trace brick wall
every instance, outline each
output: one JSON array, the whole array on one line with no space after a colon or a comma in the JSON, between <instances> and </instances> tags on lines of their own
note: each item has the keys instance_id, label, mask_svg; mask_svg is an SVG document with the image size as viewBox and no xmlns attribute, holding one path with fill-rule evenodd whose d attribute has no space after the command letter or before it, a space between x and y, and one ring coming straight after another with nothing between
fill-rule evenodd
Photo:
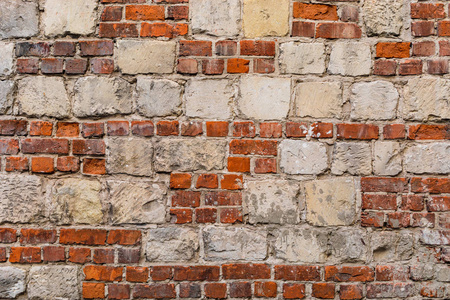
<instances>
[{"instance_id":1,"label":"brick wall","mask_svg":"<svg viewBox=\"0 0 450 300\"><path fill-rule=\"evenodd\" d=\"M447 1L355 0L328 1L269 0L2 0L0 4L0 299L243 299L450 299L450 82L448 78L450 49L450 9Z\"/></svg>"}]
</instances>

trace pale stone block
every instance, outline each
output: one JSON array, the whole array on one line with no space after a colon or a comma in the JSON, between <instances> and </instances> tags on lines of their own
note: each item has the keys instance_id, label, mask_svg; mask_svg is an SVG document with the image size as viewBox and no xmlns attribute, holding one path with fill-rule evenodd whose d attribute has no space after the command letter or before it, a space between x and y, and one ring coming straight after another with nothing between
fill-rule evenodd
<instances>
[{"instance_id":1,"label":"pale stone block","mask_svg":"<svg viewBox=\"0 0 450 300\"><path fill-rule=\"evenodd\" d=\"M243 0L243 28L245 37L250 38L269 36L286 36L289 32L289 16L290 4L289 0Z\"/></svg>"},{"instance_id":2,"label":"pale stone block","mask_svg":"<svg viewBox=\"0 0 450 300\"><path fill-rule=\"evenodd\" d=\"M152 79L147 77L139 76L137 79L135 99L136 98L137 111L142 115L148 117L160 117L174 115L178 115L181 110L181 86L174 81L162 79Z\"/></svg>"},{"instance_id":3,"label":"pale stone block","mask_svg":"<svg viewBox=\"0 0 450 300\"><path fill-rule=\"evenodd\" d=\"M125 174L141 176L152 176L153 148L152 140L147 139L124 137L106 139L107 149L107 168L108 172L116 174Z\"/></svg>"},{"instance_id":4,"label":"pale stone block","mask_svg":"<svg viewBox=\"0 0 450 300\"><path fill-rule=\"evenodd\" d=\"M283 140L280 144L280 168L282 172L289 174L315 174L315 175L323 173L328 167L328 158L326 146L322 143L297 140Z\"/></svg>"},{"instance_id":5,"label":"pale stone block","mask_svg":"<svg viewBox=\"0 0 450 300\"><path fill-rule=\"evenodd\" d=\"M333 157L331 170L332 174L341 175L347 172L352 175L367 175L371 174L372 170L371 157L372 157L370 144L365 143L347 142L339 142L335 144L333 153Z\"/></svg>"},{"instance_id":6,"label":"pale stone block","mask_svg":"<svg viewBox=\"0 0 450 300\"><path fill-rule=\"evenodd\" d=\"M191 27L194 34L207 34L217 36L226 36L230 37L238 35L241 28L241 4L240 0L190 0L191 22Z\"/></svg>"},{"instance_id":7,"label":"pale stone block","mask_svg":"<svg viewBox=\"0 0 450 300\"><path fill-rule=\"evenodd\" d=\"M19 0L1 0L0 13L1 18L0 27L0 38L4 39L11 38L22 38L34 36L38 33L38 26L39 22L38 15L38 5L34 2Z\"/></svg>"},{"instance_id":8,"label":"pale stone block","mask_svg":"<svg viewBox=\"0 0 450 300\"><path fill-rule=\"evenodd\" d=\"M430 173L439 174L446 174L450 173L450 143L446 142L434 142L436 143L418 144L414 144L406 149L404 157L405 157L405 167L407 172L418 174Z\"/></svg>"},{"instance_id":9,"label":"pale stone block","mask_svg":"<svg viewBox=\"0 0 450 300\"><path fill-rule=\"evenodd\" d=\"M401 32L403 25L403 21L406 17L406 12L403 6L406 2L402 0L395 0L391 1L387 0L366 0L362 8L364 22L368 36L398 36Z\"/></svg>"},{"instance_id":10,"label":"pale stone block","mask_svg":"<svg viewBox=\"0 0 450 300\"><path fill-rule=\"evenodd\" d=\"M80 299L78 273L78 266L73 266L50 265L46 266L33 266L29 273L29 279L27 289L29 299L44 299L42 300L58 299L75 300Z\"/></svg>"},{"instance_id":11,"label":"pale stone block","mask_svg":"<svg viewBox=\"0 0 450 300\"><path fill-rule=\"evenodd\" d=\"M357 42L335 42L332 47L328 69L329 74L336 74L354 76L369 75L371 70L371 65L372 63L370 45L365 43Z\"/></svg>"},{"instance_id":12,"label":"pale stone block","mask_svg":"<svg viewBox=\"0 0 450 300\"><path fill-rule=\"evenodd\" d=\"M374 148L374 164L373 162L374 173L378 175L389 176L394 176L398 174L402 171L402 163L401 148L399 142L389 141L376 141Z\"/></svg>"},{"instance_id":13,"label":"pale stone block","mask_svg":"<svg viewBox=\"0 0 450 300\"><path fill-rule=\"evenodd\" d=\"M378 262L392 262L400 260L406 260L411 258L414 252L413 250L414 244L413 236L409 233L385 232L373 232L371 240L371 246L373 261Z\"/></svg>"},{"instance_id":14,"label":"pale stone block","mask_svg":"<svg viewBox=\"0 0 450 300\"><path fill-rule=\"evenodd\" d=\"M14 299L25 291L25 287L26 271L22 269L9 266L0 267L0 297L8 299Z\"/></svg>"},{"instance_id":15,"label":"pale stone block","mask_svg":"<svg viewBox=\"0 0 450 300\"><path fill-rule=\"evenodd\" d=\"M7 80L3 80L5 81L0 81L0 114L6 114L10 109L13 103L14 82L15 81Z\"/></svg>"},{"instance_id":16,"label":"pale stone block","mask_svg":"<svg viewBox=\"0 0 450 300\"><path fill-rule=\"evenodd\" d=\"M343 104L342 95L342 85L337 82L302 82L297 85L295 99L296 115L302 117L325 118L340 118L342 114L342 108Z\"/></svg>"},{"instance_id":17,"label":"pale stone block","mask_svg":"<svg viewBox=\"0 0 450 300\"><path fill-rule=\"evenodd\" d=\"M325 45L322 43L300 43L289 42L280 44L280 73L305 74L321 74L325 72Z\"/></svg>"},{"instance_id":18,"label":"pale stone block","mask_svg":"<svg viewBox=\"0 0 450 300\"><path fill-rule=\"evenodd\" d=\"M170 227L162 228L150 229L148 232L148 236L146 246L146 257L147 261L162 262L172 262L189 261L195 257L199 248L199 241L198 232L190 228Z\"/></svg>"},{"instance_id":19,"label":"pale stone block","mask_svg":"<svg viewBox=\"0 0 450 300\"><path fill-rule=\"evenodd\" d=\"M1 56L0 65L0 75L9 75L13 72L14 64L14 43L12 43L0 42L0 58Z\"/></svg>"}]
</instances>

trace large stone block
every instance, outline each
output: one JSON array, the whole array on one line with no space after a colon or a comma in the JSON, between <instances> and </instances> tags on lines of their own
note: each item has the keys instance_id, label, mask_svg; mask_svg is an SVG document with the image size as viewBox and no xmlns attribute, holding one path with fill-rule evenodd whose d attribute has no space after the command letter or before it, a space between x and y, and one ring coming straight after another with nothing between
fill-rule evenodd
<instances>
[{"instance_id":1,"label":"large stone block","mask_svg":"<svg viewBox=\"0 0 450 300\"><path fill-rule=\"evenodd\" d=\"M414 238L411 233L383 232L374 232L372 234L370 246L371 245L372 258L374 262L392 262L402 260L407 260L411 258L414 252Z\"/></svg>"},{"instance_id":2,"label":"large stone block","mask_svg":"<svg viewBox=\"0 0 450 300\"><path fill-rule=\"evenodd\" d=\"M44 12L42 16L42 25L44 30L44 34L48 36L52 36L70 34L86 35L94 33L95 29L97 14L97 5L98 1L94 0L66 0L62 1L58 0L44 0L43 9L44 7Z\"/></svg>"},{"instance_id":3,"label":"large stone block","mask_svg":"<svg viewBox=\"0 0 450 300\"><path fill-rule=\"evenodd\" d=\"M155 171L160 172L185 171L196 171L203 170L207 171L216 170L221 170L225 167L226 155L226 141L219 140L191 139L164 139L157 142L155 146Z\"/></svg>"},{"instance_id":4,"label":"large stone block","mask_svg":"<svg viewBox=\"0 0 450 300\"><path fill-rule=\"evenodd\" d=\"M351 225L355 221L356 213L356 191L354 179L350 177L338 177L338 178L319 180L307 182L305 184L305 190L306 208L307 212L306 217L308 222L316 226L328 226Z\"/></svg>"},{"instance_id":5,"label":"large stone block","mask_svg":"<svg viewBox=\"0 0 450 300\"><path fill-rule=\"evenodd\" d=\"M170 80L160 79L153 79L148 77L140 76L137 79L136 92L135 96L136 100L137 110L141 115L148 117L161 117L173 115L178 115L181 111L181 86L176 82Z\"/></svg>"},{"instance_id":6,"label":"large stone block","mask_svg":"<svg viewBox=\"0 0 450 300\"><path fill-rule=\"evenodd\" d=\"M374 161L373 163L374 173L378 175L389 176L394 176L398 174L402 171L402 158L400 145L398 142L388 141L377 141L374 145Z\"/></svg>"},{"instance_id":7,"label":"large stone block","mask_svg":"<svg viewBox=\"0 0 450 300\"><path fill-rule=\"evenodd\" d=\"M78 270L77 266L67 266L53 265L51 266L33 266L29 273L29 279L27 289L29 299L44 299L42 300L60 299L75 300L80 299L79 289Z\"/></svg>"},{"instance_id":8,"label":"large stone block","mask_svg":"<svg viewBox=\"0 0 450 300\"><path fill-rule=\"evenodd\" d=\"M0 75L9 75L12 73L14 66L14 61L13 63L14 55L14 45L15 44L11 43L0 42L0 58L1 56L0 65Z\"/></svg>"},{"instance_id":9,"label":"large stone block","mask_svg":"<svg viewBox=\"0 0 450 300\"><path fill-rule=\"evenodd\" d=\"M2 0L0 7L0 14L1 18L0 27L0 38L4 39L11 38L29 37L34 36L38 33L38 26L39 22L38 15L38 5L34 2L19 0Z\"/></svg>"},{"instance_id":10,"label":"large stone block","mask_svg":"<svg viewBox=\"0 0 450 300\"><path fill-rule=\"evenodd\" d=\"M56 181L49 194L49 203L47 208L50 220L58 224L69 224L73 223L80 224L98 224L103 223L102 194L102 187L99 181L95 180L87 180L76 178L69 178Z\"/></svg>"},{"instance_id":11,"label":"large stone block","mask_svg":"<svg viewBox=\"0 0 450 300\"><path fill-rule=\"evenodd\" d=\"M416 78L409 80L405 87L404 100L404 118L411 120L424 121L436 119L450 119L450 102L447 97L450 93L450 80L438 78L423 77L425 78Z\"/></svg>"},{"instance_id":12,"label":"large stone block","mask_svg":"<svg viewBox=\"0 0 450 300\"><path fill-rule=\"evenodd\" d=\"M299 43L289 42L280 44L280 73L305 74L321 74L325 72L325 45L322 43Z\"/></svg>"},{"instance_id":13,"label":"large stone block","mask_svg":"<svg viewBox=\"0 0 450 300\"><path fill-rule=\"evenodd\" d=\"M196 257L199 247L199 241L198 232L192 229L176 227L170 227L166 228L149 229L148 236L146 247L146 257L147 261L152 261L160 263L163 262L172 262L189 261Z\"/></svg>"},{"instance_id":14,"label":"large stone block","mask_svg":"<svg viewBox=\"0 0 450 300\"><path fill-rule=\"evenodd\" d=\"M3 80L5 81L0 81L0 114L5 114L10 110L13 103L14 82L15 81L7 80Z\"/></svg>"},{"instance_id":15,"label":"large stone block","mask_svg":"<svg viewBox=\"0 0 450 300\"><path fill-rule=\"evenodd\" d=\"M342 98L342 87L341 83L335 82L302 82L297 85L295 97L295 101L296 115L300 117L327 118L340 118L342 114L343 99Z\"/></svg>"},{"instance_id":16,"label":"large stone block","mask_svg":"<svg viewBox=\"0 0 450 300\"><path fill-rule=\"evenodd\" d=\"M240 98L238 101L238 107L241 113L245 115L247 118L262 119L278 119L286 118L289 111L291 90L290 91L291 83L290 78L275 78L251 76L246 76L241 78L240 91Z\"/></svg>"},{"instance_id":17,"label":"large stone block","mask_svg":"<svg viewBox=\"0 0 450 300\"><path fill-rule=\"evenodd\" d=\"M112 180L107 181L110 195L108 203L110 204L111 219L112 224L160 224L165 222L166 208L167 189L164 184L149 182L135 182Z\"/></svg>"},{"instance_id":18,"label":"large stone block","mask_svg":"<svg viewBox=\"0 0 450 300\"><path fill-rule=\"evenodd\" d=\"M152 176L153 146L152 141L148 139L118 137L116 138L111 138L106 141L108 157L107 160L107 168L108 172L116 174L125 174L141 176Z\"/></svg>"},{"instance_id":19,"label":"large stone block","mask_svg":"<svg viewBox=\"0 0 450 300\"><path fill-rule=\"evenodd\" d=\"M315 174L315 175L323 173L328 167L328 159L327 150L325 144L317 142L313 142L298 140L284 140L279 144L280 152L280 168L282 172L289 174Z\"/></svg>"},{"instance_id":20,"label":"large stone block","mask_svg":"<svg viewBox=\"0 0 450 300\"><path fill-rule=\"evenodd\" d=\"M396 89L392 83L385 81L374 81L372 82L362 82L356 83L352 86L350 99L351 105L351 118L357 120L388 120L395 119L397 110L399 95Z\"/></svg>"},{"instance_id":21,"label":"large stone block","mask_svg":"<svg viewBox=\"0 0 450 300\"><path fill-rule=\"evenodd\" d=\"M244 195L244 210L245 214L248 214L250 224L264 223L273 224L295 224L299 222L300 218L300 210L304 205L303 201L298 198L299 185L294 182L285 180L267 180L263 181L250 181L246 183Z\"/></svg>"},{"instance_id":22,"label":"large stone block","mask_svg":"<svg viewBox=\"0 0 450 300\"><path fill-rule=\"evenodd\" d=\"M9 266L4 267L0 267L0 298L13 299L25 291L25 287L26 271L22 269Z\"/></svg>"},{"instance_id":23,"label":"large stone block","mask_svg":"<svg viewBox=\"0 0 450 300\"><path fill-rule=\"evenodd\" d=\"M124 74L137 74L160 73L172 73L174 68L175 60L176 43L171 41L155 41L133 40L119 40L117 43L117 48L115 52L117 64L118 66Z\"/></svg>"},{"instance_id":24,"label":"large stone block","mask_svg":"<svg viewBox=\"0 0 450 300\"><path fill-rule=\"evenodd\" d=\"M414 144L405 150L404 160L406 171L417 174L431 173L438 174L450 174L450 143L446 142L435 142L437 143L419 144Z\"/></svg>"},{"instance_id":25,"label":"large stone block","mask_svg":"<svg viewBox=\"0 0 450 300\"><path fill-rule=\"evenodd\" d=\"M243 0L243 28L245 37L250 38L269 36L286 36L289 32L289 15L290 5L289 0Z\"/></svg>"},{"instance_id":26,"label":"large stone block","mask_svg":"<svg viewBox=\"0 0 450 300\"><path fill-rule=\"evenodd\" d=\"M371 52L369 44L357 42L337 42L333 44L330 56L330 60L328 68L328 72L331 74L337 74L351 76L369 75L371 70Z\"/></svg>"},{"instance_id":27,"label":"large stone block","mask_svg":"<svg viewBox=\"0 0 450 300\"><path fill-rule=\"evenodd\" d=\"M337 142L334 147L331 171L334 174L341 175L345 173L348 173L352 175L367 175L371 174L372 170L371 157L372 157L370 144L353 142Z\"/></svg>"},{"instance_id":28,"label":"large stone block","mask_svg":"<svg viewBox=\"0 0 450 300\"><path fill-rule=\"evenodd\" d=\"M79 78L76 82L74 88L74 95L73 111L75 115L79 117L98 116L104 116L118 114L127 114L131 113L133 104L132 99L132 86L126 81L120 78L112 78L92 76Z\"/></svg>"},{"instance_id":29,"label":"large stone block","mask_svg":"<svg viewBox=\"0 0 450 300\"><path fill-rule=\"evenodd\" d=\"M234 260L257 261L264 260L267 255L267 232L264 230L254 228L232 227L214 227L210 226L205 228L202 233L203 234L204 252L204 259L210 261L225 261Z\"/></svg>"},{"instance_id":30,"label":"large stone block","mask_svg":"<svg viewBox=\"0 0 450 300\"><path fill-rule=\"evenodd\" d=\"M366 0L362 8L364 21L366 28L367 36L398 36L400 33L403 25L403 21L406 17L407 13L403 6L404 0L395 0L391 1L387 0Z\"/></svg>"},{"instance_id":31,"label":"large stone block","mask_svg":"<svg viewBox=\"0 0 450 300\"><path fill-rule=\"evenodd\" d=\"M328 242L330 255L329 262L331 261L334 263L367 263L368 257L368 238L364 230L357 228L344 228L336 230L330 233Z\"/></svg>"},{"instance_id":32,"label":"large stone block","mask_svg":"<svg viewBox=\"0 0 450 300\"><path fill-rule=\"evenodd\" d=\"M191 22L191 26L193 34L205 34L217 36L228 36L230 37L238 35L241 28L241 7L240 0L190 0Z\"/></svg>"},{"instance_id":33,"label":"large stone block","mask_svg":"<svg viewBox=\"0 0 450 300\"><path fill-rule=\"evenodd\" d=\"M0 223L23 223L38 222L43 219L43 204L41 182L40 178L36 176L23 175L19 176L14 176L7 174L9 175L0 175Z\"/></svg>"},{"instance_id":34,"label":"large stone block","mask_svg":"<svg viewBox=\"0 0 450 300\"><path fill-rule=\"evenodd\" d=\"M189 117L194 117L214 119L225 119L230 118L232 114L230 106L233 100L235 92L231 81L225 79L213 80L191 79L186 85L184 98L186 107L186 115Z\"/></svg>"},{"instance_id":35,"label":"large stone block","mask_svg":"<svg viewBox=\"0 0 450 300\"><path fill-rule=\"evenodd\" d=\"M30 116L35 116L40 117L45 116L49 117L62 118L67 117L69 113L70 104L63 78L53 77L36 76L34 77L27 77L20 80L18 86L18 93L17 98L21 113Z\"/></svg>"}]
</instances>

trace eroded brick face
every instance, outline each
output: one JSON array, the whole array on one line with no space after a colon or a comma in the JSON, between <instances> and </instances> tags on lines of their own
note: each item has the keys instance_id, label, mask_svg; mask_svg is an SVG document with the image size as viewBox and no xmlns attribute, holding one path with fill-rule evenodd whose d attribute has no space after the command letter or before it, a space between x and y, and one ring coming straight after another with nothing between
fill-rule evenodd
<instances>
[{"instance_id":1,"label":"eroded brick face","mask_svg":"<svg viewBox=\"0 0 450 300\"><path fill-rule=\"evenodd\" d=\"M449 74L450 28L449 4L444 1L367 0L363 1L243 0L3 0L0 6L0 288L0 299L373 299L450 299L450 83Z\"/></svg>"}]
</instances>

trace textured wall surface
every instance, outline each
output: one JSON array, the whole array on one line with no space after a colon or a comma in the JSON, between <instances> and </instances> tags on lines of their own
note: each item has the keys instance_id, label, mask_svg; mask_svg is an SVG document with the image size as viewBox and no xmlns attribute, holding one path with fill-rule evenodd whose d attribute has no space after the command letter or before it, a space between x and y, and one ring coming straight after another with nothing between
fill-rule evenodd
<instances>
[{"instance_id":1,"label":"textured wall surface","mask_svg":"<svg viewBox=\"0 0 450 300\"><path fill-rule=\"evenodd\" d=\"M450 14L448 1L358 0L0 0L0 299L96 299L269 298L282 299L450 299Z\"/></svg>"}]
</instances>

